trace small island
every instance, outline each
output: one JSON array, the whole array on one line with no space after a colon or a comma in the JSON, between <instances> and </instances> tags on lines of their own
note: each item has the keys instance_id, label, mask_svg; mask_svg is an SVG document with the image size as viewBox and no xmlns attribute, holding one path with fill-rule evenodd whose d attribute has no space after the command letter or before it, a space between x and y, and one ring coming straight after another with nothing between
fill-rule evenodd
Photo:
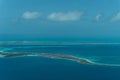
<instances>
[{"instance_id":1,"label":"small island","mask_svg":"<svg viewBox=\"0 0 120 80\"><path fill-rule=\"evenodd\" d=\"M82 64L95 64L93 62L83 58L76 57L71 55L68 55L64 54L66 55L60 54L55 54L47 53L43 53L29 52L0 52L0 56L1 55L6 58L18 57L27 56L38 56L47 58L56 59L61 59L74 61Z\"/></svg>"}]
</instances>

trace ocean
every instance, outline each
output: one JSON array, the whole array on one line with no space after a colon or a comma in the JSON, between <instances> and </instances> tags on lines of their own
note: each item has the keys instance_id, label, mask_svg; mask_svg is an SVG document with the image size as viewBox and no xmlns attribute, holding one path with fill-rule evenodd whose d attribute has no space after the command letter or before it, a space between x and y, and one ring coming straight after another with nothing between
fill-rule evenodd
<instances>
[{"instance_id":1,"label":"ocean","mask_svg":"<svg viewBox=\"0 0 120 80\"><path fill-rule=\"evenodd\" d=\"M36 56L31 56L13 57L10 58L0 57L0 80L120 80L120 44L77 44L71 45L63 44L61 45L0 45L0 51L3 52L35 52L51 54L71 55L78 57L87 59L93 62L103 64L108 64L107 66L103 65L94 65L84 64L78 63L74 61L61 59L54 59Z\"/></svg>"}]
</instances>

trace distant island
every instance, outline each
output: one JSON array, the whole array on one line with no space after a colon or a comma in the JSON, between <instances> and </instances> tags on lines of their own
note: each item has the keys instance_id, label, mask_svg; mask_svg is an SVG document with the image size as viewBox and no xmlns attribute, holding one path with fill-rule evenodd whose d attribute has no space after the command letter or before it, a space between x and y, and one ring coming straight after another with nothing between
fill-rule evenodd
<instances>
[{"instance_id":1,"label":"distant island","mask_svg":"<svg viewBox=\"0 0 120 80\"><path fill-rule=\"evenodd\" d=\"M6 58L18 57L25 56L37 56L49 58L55 59L59 59L70 60L83 64L95 64L93 62L83 58L80 58L70 55L56 54L52 54L48 53L50 54L46 53L40 53L26 52L0 52L0 56L1 55Z\"/></svg>"},{"instance_id":2,"label":"distant island","mask_svg":"<svg viewBox=\"0 0 120 80\"><path fill-rule=\"evenodd\" d=\"M52 46L57 45L84 45L82 44L86 45L84 44L89 45L93 45L100 44L98 45L108 44L106 45L115 44L120 44L120 43L110 42L61 42L63 41L59 42L50 42L44 41L46 42L42 41L0 41L0 45L4 45L2 46L9 45L54 45Z\"/></svg>"}]
</instances>

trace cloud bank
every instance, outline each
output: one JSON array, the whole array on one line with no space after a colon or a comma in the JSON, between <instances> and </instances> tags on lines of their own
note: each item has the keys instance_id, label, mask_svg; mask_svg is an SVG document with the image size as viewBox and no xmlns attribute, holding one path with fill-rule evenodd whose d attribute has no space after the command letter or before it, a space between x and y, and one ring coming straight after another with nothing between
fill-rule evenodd
<instances>
[{"instance_id":1,"label":"cloud bank","mask_svg":"<svg viewBox=\"0 0 120 80\"><path fill-rule=\"evenodd\" d=\"M111 21L120 21L120 12L118 12L112 19Z\"/></svg>"},{"instance_id":2,"label":"cloud bank","mask_svg":"<svg viewBox=\"0 0 120 80\"><path fill-rule=\"evenodd\" d=\"M99 21L101 19L102 15L103 14L97 14L95 18L96 21Z\"/></svg>"},{"instance_id":3,"label":"cloud bank","mask_svg":"<svg viewBox=\"0 0 120 80\"><path fill-rule=\"evenodd\" d=\"M28 11L27 11L23 13L21 17L23 18L21 19L32 20L38 19L43 16L44 16L45 19L43 20L56 21L60 21L58 22L63 21L76 21L80 20L83 16L83 12L77 11L63 12L53 12L47 15L41 15L41 13L37 11L32 12ZM120 12L119 12L114 15L112 17L109 21L113 22L118 21L120 21ZM103 15L101 14L96 14L96 16L92 18L94 18L94 20L99 21L100 21Z\"/></svg>"},{"instance_id":4,"label":"cloud bank","mask_svg":"<svg viewBox=\"0 0 120 80\"><path fill-rule=\"evenodd\" d=\"M73 12L69 12L65 13L61 12L57 12L51 13L50 16L49 14L47 18L50 20L57 21L75 21L80 19L83 14L82 12L74 11Z\"/></svg>"},{"instance_id":5,"label":"cloud bank","mask_svg":"<svg viewBox=\"0 0 120 80\"><path fill-rule=\"evenodd\" d=\"M36 19L40 17L41 15L41 13L37 12L33 12L27 11L23 13L22 18L25 19Z\"/></svg>"}]
</instances>

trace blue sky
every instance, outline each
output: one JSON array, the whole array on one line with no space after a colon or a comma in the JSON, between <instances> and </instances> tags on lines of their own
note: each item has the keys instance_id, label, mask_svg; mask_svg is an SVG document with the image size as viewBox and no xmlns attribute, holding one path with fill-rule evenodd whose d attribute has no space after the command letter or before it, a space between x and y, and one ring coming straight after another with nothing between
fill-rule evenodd
<instances>
[{"instance_id":1,"label":"blue sky","mask_svg":"<svg viewBox=\"0 0 120 80\"><path fill-rule=\"evenodd\" d=\"M71 40L83 42L120 42L120 0L0 0L0 40L6 40L4 39L11 40L42 40L46 39L51 40L55 40L60 39L64 41L65 40Z\"/></svg>"}]
</instances>

